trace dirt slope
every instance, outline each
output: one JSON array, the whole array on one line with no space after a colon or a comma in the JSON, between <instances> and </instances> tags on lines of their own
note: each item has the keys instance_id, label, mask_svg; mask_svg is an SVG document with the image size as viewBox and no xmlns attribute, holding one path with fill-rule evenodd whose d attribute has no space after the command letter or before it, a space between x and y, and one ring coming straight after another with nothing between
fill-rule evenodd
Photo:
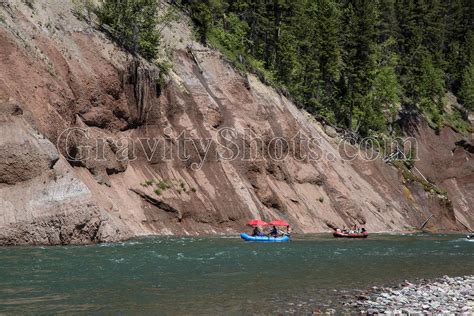
<instances>
[{"instance_id":1,"label":"dirt slope","mask_svg":"<svg viewBox=\"0 0 474 316\"><path fill-rule=\"evenodd\" d=\"M321 126L310 119L290 101L254 77L240 75L216 52L193 42L190 29L182 22L165 30L164 39L168 50L172 52L173 69L160 86L158 69L123 52L103 35L76 18L69 3L55 0L35 2L32 8L17 0L0 1L0 227L0 244L60 244L110 241L148 234L187 234L234 233L244 229L245 221L255 217L288 219L295 231L304 233L330 231L330 227L356 224L364 225L371 231L410 231L431 215L435 215L426 227L431 230L463 230L456 217L471 226L474 220L468 206L474 202L472 153L467 146L455 146L455 156L466 161L458 168L454 157L438 161L451 164L452 175L433 179L446 187L454 199L454 208L443 199L426 192L419 183L406 183L398 170L378 160L368 161L359 158L349 161L341 156L337 138L328 137ZM433 161L420 166L424 173L435 173L436 153L443 155L445 138L431 134L425 127L418 135L425 156L431 156ZM449 139L449 151L460 136L454 133ZM300 146L303 139L314 139L312 146ZM249 158L242 153L263 153ZM240 155L229 160L238 148Z\"/></svg>"}]
</instances>

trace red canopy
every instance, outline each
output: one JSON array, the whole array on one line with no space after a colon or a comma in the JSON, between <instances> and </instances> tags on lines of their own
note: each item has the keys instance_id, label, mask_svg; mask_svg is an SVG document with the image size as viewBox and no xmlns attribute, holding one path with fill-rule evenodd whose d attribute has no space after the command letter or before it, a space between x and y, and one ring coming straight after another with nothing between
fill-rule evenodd
<instances>
[{"instance_id":1,"label":"red canopy","mask_svg":"<svg viewBox=\"0 0 474 316\"><path fill-rule=\"evenodd\" d=\"M279 219L277 220L275 220L269 223L268 224L268 225L279 226L287 226L285 227L291 226L286 221Z\"/></svg>"},{"instance_id":2,"label":"red canopy","mask_svg":"<svg viewBox=\"0 0 474 316\"><path fill-rule=\"evenodd\" d=\"M250 221L249 221L247 225L252 226L266 226L269 224L266 222L261 220L255 219Z\"/></svg>"}]
</instances>

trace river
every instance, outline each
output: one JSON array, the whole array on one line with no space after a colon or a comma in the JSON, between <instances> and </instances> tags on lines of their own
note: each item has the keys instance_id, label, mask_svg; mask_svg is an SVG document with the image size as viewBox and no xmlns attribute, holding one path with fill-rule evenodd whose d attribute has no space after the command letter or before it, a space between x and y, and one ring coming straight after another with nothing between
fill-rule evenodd
<instances>
[{"instance_id":1,"label":"river","mask_svg":"<svg viewBox=\"0 0 474 316\"><path fill-rule=\"evenodd\" d=\"M366 240L340 240L327 235L295 236L292 242L280 244L247 243L233 237L153 237L137 239L121 243L84 246L0 248L0 313L122 313L195 314L310 313L316 309L338 308L346 295L375 286L391 285L404 280L415 281L420 278L435 278L444 275L457 276L474 274L474 242L469 242L459 235L372 235Z\"/></svg>"}]
</instances>

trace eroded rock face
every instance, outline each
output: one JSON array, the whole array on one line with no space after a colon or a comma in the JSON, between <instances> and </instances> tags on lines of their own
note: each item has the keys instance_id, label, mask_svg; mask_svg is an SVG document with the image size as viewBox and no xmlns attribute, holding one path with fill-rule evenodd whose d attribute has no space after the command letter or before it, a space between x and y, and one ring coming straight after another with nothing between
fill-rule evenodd
<instances>
[{"instance_id":1,"label":"eroded rock face","mask_svg":"<svg viewBox=\"0 0 474 316\"><path fill-rule=\"evenodd\" d=\"M90 191L85 184L75 177L73 169L61 158L54 145L31 127L22 117L2 115L0 119L1 150L0 159L0 245L7 245L46 244L51 245L82 244L115 241L127 238L131 236L128 229L116 221L97 205L93 199Z\"/></svg>"},{"instance_id":2,"label":"eroded rock face","mask_svg":"<svg viewBox=\"0 0 474 316\"><path fill-rule=\"evenodd\" d=\"M90 127L84 124L81 118L77 117L76 122L76 127L69 133L67 138L63 138L58 142L58 146L66 152L67 158L71 165L86 168L94 177L99 184L110 186L110 182L109 175L121 173L125 172L128 166L128 152L120 147L120 140L118 136L112 132L94 127Z\"/></svg>"},{"instance_id":3,"label":"eroded rock face","mask_svg":"<svg viewBox=\"0 0 474 316\"><path fill-rule=\"evenodd\" d=\"M3 227L0 233L0 245L63 245L86 244L104 242L115 242L131 236L119 229L109 216L97 207L70 204L69 206L75 206L74 210L69 210L69 214L58 214L36 218L34 221L19 221L7 226Z\"/></svg>"},{"instance_id":4,"label":"eroded rock face","mask_svg":"<svg viewBox=\"0 0 474 316\"><path fill-rule=\"evenodd\" d=\"M459 134L449 127L444 127L437 133L429 127L427 123L423 121L417 121L413 119L406 119L404 127L406 132L418 140L418 156L415 165L426 178L448 192L448 196L452 202L453 206L450 211L451 217L464 226L468 226L472 231L474 220L474 215L472 206L474 202L474 154L472 141L468 135Z\"/></svg>"}]
</instances>

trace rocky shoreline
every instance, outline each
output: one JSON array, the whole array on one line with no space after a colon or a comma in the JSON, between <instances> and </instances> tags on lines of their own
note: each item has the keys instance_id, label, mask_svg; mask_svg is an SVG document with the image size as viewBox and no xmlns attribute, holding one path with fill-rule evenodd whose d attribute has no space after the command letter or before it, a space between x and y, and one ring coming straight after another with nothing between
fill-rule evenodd
<instances>
[{"instance_id":1,"label":"rocky shoreline","mask_svg":"<svg viewBox=\"0 0 474 316\"><path fill-rule=\"evenodd\" d=\"M431 314L440 315L472 315L474 311L474 276L454 277L443 276L445 277L431 281L423 280L416 284L405 281L397 286L390 288L382 288L374 287L369 291L358 294L356 298L343 304L348 308L361 314L375 315L373 314L408 315Z\"/></svg>"}]
</instances>

